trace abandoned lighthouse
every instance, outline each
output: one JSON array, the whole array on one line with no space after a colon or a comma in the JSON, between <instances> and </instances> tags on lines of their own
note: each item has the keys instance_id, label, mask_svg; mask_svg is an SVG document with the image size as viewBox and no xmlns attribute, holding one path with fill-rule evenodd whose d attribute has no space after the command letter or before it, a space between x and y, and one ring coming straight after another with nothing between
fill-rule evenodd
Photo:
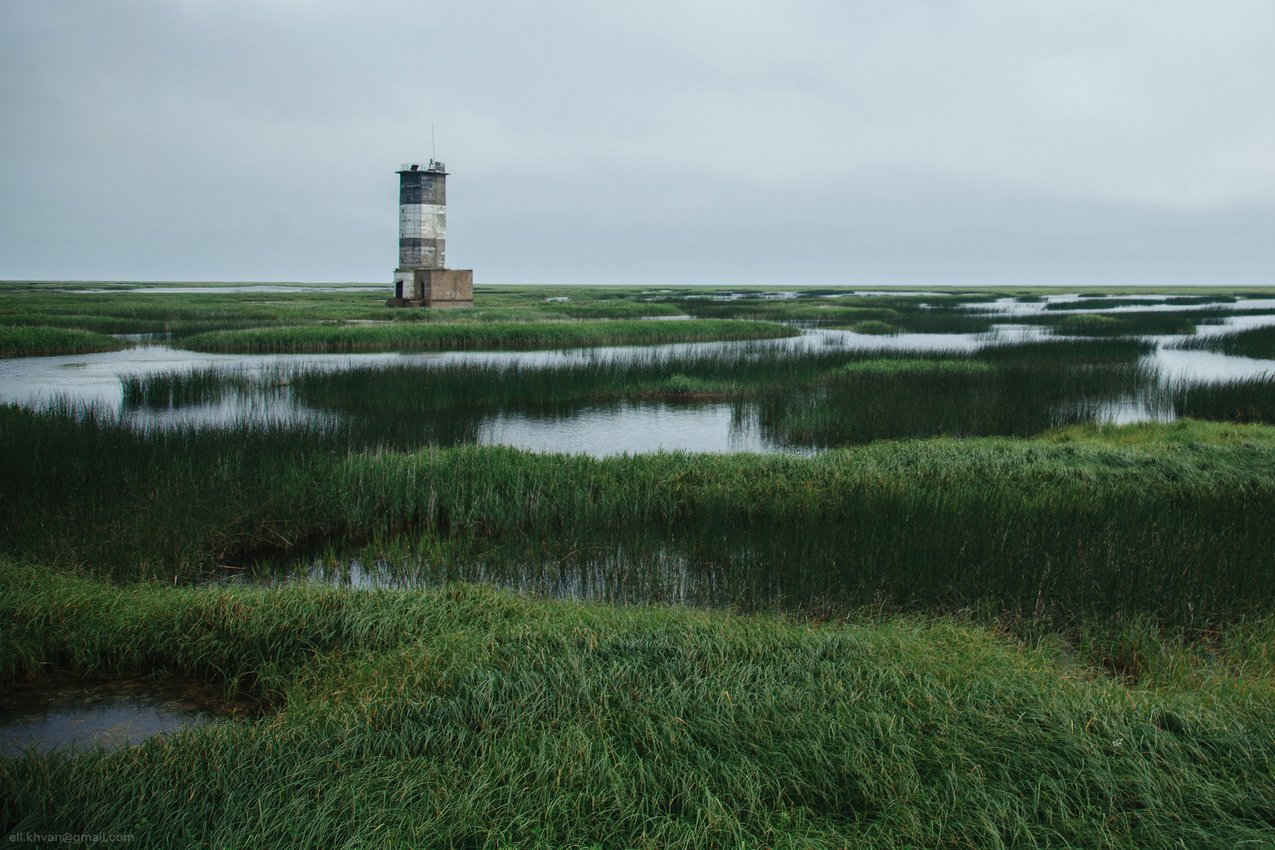
<instances>
[{"instance_id":1,"label":"abandoned lighthouse","mask_svg":"<svg viewBox=\"0 0 1275 850\"><path fill-rule=\"evenodd\" d=\"M394 294L387 302L387 306L402 307L468 307L473 305L473 270L447 269L445 264L446 210L446 172L444 164L431 159L428 164L410 163L399 166L399 259L394 274Z\"/></svg>"}]
</instances>

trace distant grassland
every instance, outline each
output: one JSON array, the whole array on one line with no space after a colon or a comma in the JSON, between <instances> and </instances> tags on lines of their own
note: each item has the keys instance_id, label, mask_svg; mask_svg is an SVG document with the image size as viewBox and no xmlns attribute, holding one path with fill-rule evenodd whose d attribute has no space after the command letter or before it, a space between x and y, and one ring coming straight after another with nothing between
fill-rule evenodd
<instances>
[{"instance_id":1,"label":"distant grassland","mask_svg":"<svg viewBox=\"0 0 1275 850\"><path fill-rule=\"evenodd\" d=\"M0 327L0 357L40 356L117 350L126 347L124 343L105 334L82 330L43 326L17 327Z\"/></svg>"},{"instance_id":2,"label":"distant grassland","mask_svg":"<svg viewBox=\"0 0 1275 850\"><path fill-rule=\"evenodd\" d=\"M128 291L118 287L108 292L55 291L57 286L47 285L10 288L0 300L0 325L45 325L106 333L155 334L182 337L210 331L260 327L335 324L348 322L425 323L531 322L576 319L629 319L680 314L674 305L637 300L632 291L589 288L504 289L481 290L478 305L472 309L392 309L385 306L386 293L332 291L171 293L160 288Z\"/></svg>"},{"instance_id":3,"label":"distant grassland","mask_svg":"<svg viewBox=\"0 0 1275 850\"><path fill-rule=\"evenodd\" d=\"M1003 318L988 306L998 298L1016 297L1023 302L1076 289L1015 288L937 289L921 293L878 289L772 287L706 288L688 287L670 288L549 286L478 286L473 309L392 309L384 306L386 291L342 291L335 286L279 292L232 292L181 293L168 290L197 284L153 285L73 282L64 283L0 282L0 326L61 328L107 334L145 334L175 340L212 332L375 323L379 325L535 323L569 320L617 320L688 315L698 318L795 322L875 333L983 333ZM1158 316L1104 316L1094 312L1092 322L1061 315L1025 317L1024 323L1056 326L1058 333L1078 335L1124 335L1142 333L1191 333L1197 322L1216 322L1236 308L1239 297L1272 297L1269 290L1232 290L1209 292L1199 289L1177 289L1158 303L1184 305L1217 303L1216 308ZM1098 306L1148 302L1108 297L1118 291L1106 289L1103 298L1085 298L1077 306ZM234 284L198 284L220 290Z\"/></svg>"},{"instance_id":4,"label":"distant grassland","mask_svg":"<svg viewBox=\"0 0 1275 850\"><path fill-rule=\"evenodd\" d=\"M797 335L797 330L772 323L724 320L695 322L611 320L607 321L459 324L437 324L291 327L211 332L188 337L180 342L181 347L203 351L256 353L277 352L347 352L405 350L528 349L777 338Z\"/></svg>"}]
</instances>

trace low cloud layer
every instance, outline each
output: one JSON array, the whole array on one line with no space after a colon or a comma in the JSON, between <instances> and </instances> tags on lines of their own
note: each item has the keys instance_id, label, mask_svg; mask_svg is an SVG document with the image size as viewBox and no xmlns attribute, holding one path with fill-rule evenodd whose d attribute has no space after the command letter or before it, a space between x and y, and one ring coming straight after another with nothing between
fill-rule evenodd
<instances>
[{"instance_id":1,"label":"low cloud layer","mask_svg":"<svg viewBox=\"0 0 1275 850\"><path fill-rule=\"evenodd\" d=\"M449 170L449 263L474 268L478 282L664 284L1275 283L1275 6L1264 0L1020 3L1013 0L908 0L892 3L762 2L336 2L332 0L7 0L0 13L0 278L389 281L396 254L396 165L430 156L431 124Z\"/></svg>"}]
</instances>

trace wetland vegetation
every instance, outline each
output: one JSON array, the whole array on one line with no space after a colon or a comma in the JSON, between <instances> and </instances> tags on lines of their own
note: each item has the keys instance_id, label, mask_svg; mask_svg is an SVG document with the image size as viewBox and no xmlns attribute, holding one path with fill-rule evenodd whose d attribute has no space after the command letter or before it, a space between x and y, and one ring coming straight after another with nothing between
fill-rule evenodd
<instances>
[{"instance_id":1,"label":"wetland vegetation","mask_svg":"<svg viewBox=\"0 0 1275 850\"><path fill-rule=\"evenodd\" d=\"M117 672L162 666L186 675L240 682L277 701L280 711L262 721L207 723L124 751L0 760L5 826L21 830L51 824L135 835L149 846L238 846L637 847L939 847L1033 845L1063 847L1261 846L1271 836L1273 684L1269 621L1231 629L1200 646L1182 646L1147 623L1086 637L1073 648L1051 638L1025 644L965 619L874 617L822 624L667 607L622 607L521 598L477 585L391 593L356 593L312 586L259 589L125 587L6 563L0 593L8 634L0 665L20 675L50 662ZM1121 678L1093 674L1105 664L1120 664Z\"/></svg>"},{"instance_id":2,"label":"wetland vegetation","mask_svg":"<svg viewBox=\"0 0 1275 850\"><path fill-rule=\"evenodd\" d=\"M0 357L19 357L67 354L115 350L125 347L122 342L108 335L85 330L42 326L0 327Z\"/></svg>"},{"instance_id":3,"label":"wetland vegetation","mask_svg":"<svg viewBox=\"0 0 1275 850\"><path fill-rule=\"evenodd\" d=\"M16 683L59 671L75 675L188 677L251 697L266 713L192 726L116 751L30 753L0 760L0 826L7 832L132 834L149 846L719 847L968 846L1106 847L1261 846L1275 835L1275 376L1258 370L1211 378L1164 372L1156 354L1167 345L1204 346L1248 330L1192 335L1197 327L1264 313L1241 298L1270 292L1166 293L1157 311L1113 288L1070 313L1052 291L892 292L491 288L476 311L387 311L366 292L99 293L6 285L0 303L7 327L38 327L66 306L64 329L163 334L166 342L197 347L204 332L347 339L369 331L384 338L525 339L574 326L583 336L540 341L560 347L691 326L690 339L722 339L721 323L775 328L802 337L584 352L406 356L401 359L222 358L120 374L116 406L65 399L0 407L0 677ZM578 443L547 453L477 443L491 416L569 418L622 405L726 409L778 452L587 455ZM208 425L197 414L216 407L236 415ZM1112 425L1128 410L1155 421Z\"/></svg>"},{"instance_id":4,"label":"wetland vegetation","mask_svg":"<svg viewBox=\"0 0 1275 850\"><path fill-rule=\"evenodd\" d=\"M797 335L795 330L770 322L727 320L688 322L657 322L646 320L566 321L469 323L391 323L387 324L261 328L207 332L185 338L179 345L193 350L242 353L285 352L434 351L438 350L562 348L772 338Z\"/></svg>"},{"instance_id":5,"label":"wetland vegetation","mask_svg":"<svg viewBox=\"0 0 1275 850\"><path fill-rule=\"evenodd\" d=\"M1232 355L1265 359L1275 359L1275 327L1267 326L1261 326L1185 341L1179 344L1181 348L1213 351Z\"/></svg>"}]
</instances>

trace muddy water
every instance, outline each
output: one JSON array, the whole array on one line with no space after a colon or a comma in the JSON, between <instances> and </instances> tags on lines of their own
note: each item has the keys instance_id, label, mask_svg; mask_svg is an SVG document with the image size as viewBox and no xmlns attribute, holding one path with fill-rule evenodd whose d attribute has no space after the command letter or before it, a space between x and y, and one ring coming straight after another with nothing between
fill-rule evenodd
<instances>
[{"instance_id":1,"label":"muddy water","mask_svg":"<svg viewBox=\"0 0 1275 850\"><path fill-rule=\"evenodd\" d=\"M201 681L166 679L98 680L60 677L8 686L0 698L0 755L15 756L32 749L43 753L54 749L75 750L97 747L111 749L133 745L157 734L167 733L218 718L244 716L254 713L256 708L246 700L227 701L220 688Z\"/></svg>"}]
</instances>

